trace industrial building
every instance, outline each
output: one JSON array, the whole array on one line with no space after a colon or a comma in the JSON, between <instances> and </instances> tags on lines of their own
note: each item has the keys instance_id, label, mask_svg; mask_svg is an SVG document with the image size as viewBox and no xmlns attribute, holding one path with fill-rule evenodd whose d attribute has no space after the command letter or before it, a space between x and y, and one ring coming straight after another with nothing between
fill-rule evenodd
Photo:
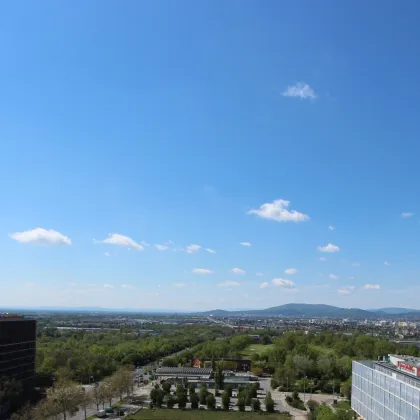
<instances>
[{"instance_id":1,"label":"industrial building","mask_svg":"<svg viewBox=\"0 0 420 420\"><path fill-rule=\"evenodd\" d=\"M420 420L420 358L400 355L387 355L389 356L378 361L353 361L352 388L352 396L351 405L353 410L362 418L366 420Z\"/></svg>"},{"instance_id":2,"label":"industrial building","mask_svg":"<svg viewBox=\"0 0 420 420\"><path fill-rule=\"evenodd\" d=\"M23 380L31 378L35 375L36 339L36 321L32 319L27 319L20 315L6 314L0 314L0 377L12 377L18 380Z\"/></svg>"}]
</instances>

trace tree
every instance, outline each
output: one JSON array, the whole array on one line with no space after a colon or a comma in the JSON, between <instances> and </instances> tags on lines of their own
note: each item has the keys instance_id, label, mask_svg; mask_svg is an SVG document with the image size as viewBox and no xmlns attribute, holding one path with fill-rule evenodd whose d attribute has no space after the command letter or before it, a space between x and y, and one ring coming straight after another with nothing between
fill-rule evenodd
<instances>
[{"instance_id":1,"label":"tree","mask_svg":"<svg viewBox=\"0 0 420 420\"><path fill-rule=\"evenodd\" d=\"M277 379L272 378L270 382L270 385L273 390L277 389L280 385Z\"/></svg>"},{"instance_id":2,"label":"tree","mask_svg":"<svg viewBox=\"0 0 420 420\"><path fill-rule=\"evenodd\" d=\"M266 410L267 412L272 413L274 412L275 403L271 395L271 392L268 392L265 398L265 402Z\"/></svg>"},{"instance_id":3,"label":"tree","mask_svg":"<svg viewBox=\"0 0 420 420\"><path fill-rule=\"evenodd\" d=\"M213 394L210 393L207 397L206 400L207 408L210 409L214 409L216 404L216 400Z\"/></svg>"},{"instance_id":4,"label":"tree","mask_svg":"<svg viewBox=\"0 0 420 420\"><path fill-rule=\"evenodd\" d=\"M104 398L102 394L102 389L100 385L99 386L95 385L93 388L92 393L92 399L93 401L96 405L96 410L99 411L99 405L104 402Z\"/></svg>"},{"instance_id":5,"label":"tree","mask_svg":"<svg viewBox=\"0 0 420 420\"><path fill-rule=\"evenodd\" d=\"M114 390L112 382L104 382L102 385L102 390L104 398L105 401L109 402L109 406L113 405L112 404L112 399L115 397L116 393L115 388Z\"/></svg>"},{"instance_id":6,"label":"tree","mask_svg":"<svg viewBox=\"0 0 420 420\"><path fill-rule=\"evenodd\" d=\"M317 408L319 404L317 401L310 399L307 403L308 409L309 407L310 412L315 412L315 411Z\"/></svg>"},{"instance_id":7,"label":"tree","mask_svg":"<svg viewBox=\"0 0 420 420\"><path fill-rule=\"evenodd\" d=\"M133 381L132 374L130 370L124 367L114 373L110 379L111 386L119 396L121 402L124 393L130 393L130 388L132 387Z\"/></svg>"},{"instance_id":8,"label":"tree","mask_svg":"<svg viewBox=\"0 0 420 420\"><path fill-rule=\"evenodd\" d=\"M160 408L162 406L165 395L164 391L161 389L157 389L156 392L156 396L155 398L156 402L156 406Z\"/></svg>"},{"instance_id":9,"label":"tree","mask_svg":"<svg viewBox=\"0 0 420 420\"><path fill-rule=\"evenodd\" d=\"M222 401L223 409L228 410L229 410L230 400L229 392L226 389L222 394Z\"/></svg>"},{"instance_id":10,"label":"tree","mask_svg":"<svg viewBox=\"0 0 420 420\"><path fill-rule=\"evenodd\" d=\"M167 398L167 404L166 402L167 408L173 408L174 404L175 406L176 400L170 395L168 395Z\"/></svg>"},{"instance_id":11,"label":"tree","mask_svg":"<svg viewBox=\"0 0 420 420\"><path fill-rule=\"evenodd\" d=\"M218 389L222 390L224 386L224 376L221 362L216 364L215 377L214 376L215 383L215 387Z\"/></svg>"},{"instance_id":12,"label":"tree","mask_svg":"<svg viewBox=\"0 0 420 420\"><path fill-rule=\"evenodd\" d=\"M35 413L31 406L27 403L25 406L11 416L10 420L32 420L34 419Z\"/></svg>"},{"instance_id":13,"label":"tree","mask_svg":"<svg viewBox=\"0 0 420 420\"><path fill-rule=\"evenodd\" d=\"M90 390L86 390L84 387L80 392L80 405L83 410L84 410L85 420L87 420L87 410L90 406L94 400L92 391Z\"/></svg>"},{"instance_id":14,"label":"tree","mask_svg":"<svg viewBox=\"0 0 420 420\"><path fill-rule=\"evenodd\" d=\"M165 393L166 394L170 394L171 388L171 383L167 382L165 382L162 384L162 388Z\"/></svg>"},{"instance_id":15,"label":"tree","mask_svg":"<svg viewBox=\"0 0 420 420\"><path fill-rule=\"evenodd\" d=\"M106 400L107 400L109 391L107 383L103 382L96 388L98 393L94 394L95 402L97 402L102 403L102 407L104 408ZM111 395L111 399L112 401L112 397Z\"/></svg>"},{"instance_id":16,"label":"tree","mask_svg":"<svg viewBox=\"0 0 420 420\"><path fill-rule=\"evenodd\" d=\"M154 405L156 405L157 397L158 390L156 388L152 388L151 392L150 393L150 398L152 401Z\"/></svg>"},{"instance_id":17,"label":"tree","mask_svg":"<svg viewBox=\"0 0 420 420\"><path fill-rule=\"evenodd\" d=\"M253 411L256 412L260 411L261 404L259 399L255 398L256 399L252 399L252 405L251 403Z\"/></svg>"},{"instance_id":18,"label":"tree","mask_svg":"<svg viewBox=\"0 0 420 420\"><path fill-rule=\"evenodd\" d=\"M192 409L198 409L199 405L199 399L198 395L194 392L195 393L190 394L190 398L191 406Z\"/></svg>"},{"instance_id":19,"label":"tree","mask_svg":"<svg viewBox=\"0 0 420 420\"><path fill-rule=\"evenodd\" d=\"M180 393L182 394L177 394L178 406L180 409L184 409L186 407L187 401L187 397L186 393Z\"/></svg>"},{"instance_id":20,"label":"tree","mask_svg":"<svg viewBox=\"0 0 420 420\"><path fill-rule=\"evenodd\" d=\"M199 398L200 404L205 405L208 394L207 388L203 385L200 387L199 394Z\"/></svg>"},{"instance_id":21,"label":"tree","mask_svg":"<svg viewBox=\"0 0 420 420\"><path fill-rule=\"evenodd\" d=\"M67 419L67 415L71 416L75 414L78 410L78 408L81 403L81 394L80 390L76 384L69 382L60 382L56 384L54 388L50 389L47 394L47 399L52 400L61 414L62 414L65 420Z\"/></svg>"},{"instance_id":22,"label":"tree","mask_svg":"<svg viewBox=\"0 0 420 420\"><path fill-rule=\"evenodd\" d=\"M62 420L62 414L59 407L54 400L47 397L38 404L35 409L35 420Z\"/></svg>"},{"instance_id":23,"label":"tree","mask_svg":"<svg viewBox=\"0 0 420 420\"><path fill-rule=\"evenodd\" d=\"M242 396L240 396L237 401L237 404L239 411L245 411L246 404L245 403L245 398Z\"/></svg>"},{"instance_id":24,"label":"tree","mask_svg":"<svg viewBox=\"0 0 420 420\"><path fill-rule=\"evenodd\" d=\"M334 420L335 416L330 407L325 404L321 404L316 408L315 412L315 416L316 420Z\"/></svg>"}]
</instances>

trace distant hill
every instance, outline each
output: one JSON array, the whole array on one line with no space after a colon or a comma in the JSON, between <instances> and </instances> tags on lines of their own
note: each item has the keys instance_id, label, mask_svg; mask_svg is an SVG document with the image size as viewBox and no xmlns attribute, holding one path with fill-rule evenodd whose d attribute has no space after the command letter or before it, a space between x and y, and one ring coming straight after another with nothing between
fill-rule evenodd
<instances>
[{"instance_id":1,"label":"distant hill","mask_svg":"<svg viewBox=\"0 0 420 420\"><path fill-rule=\"evenodd\" d=\"M218 309L211 311L202 312L201 315L226 316L282 316L305 317L309 318L314 317L347 318L371 318L376 316L376 314L370 311L354 308L341 308L329 305L317 304L308 304L292 303L260 310L227 311Z\"/></svg>"},{"instance_id":2,"label":"distant hill","mask_svg":"<svg viewBox=\"0 0 420 420\"><path fill-rule=\"evenodd\" d=\"M409 314L420 313L420 310L396 307L387 307L389 308L372 309L371 312L380 313L391 315L405 314Z\"/></svg>"}]
</instances>

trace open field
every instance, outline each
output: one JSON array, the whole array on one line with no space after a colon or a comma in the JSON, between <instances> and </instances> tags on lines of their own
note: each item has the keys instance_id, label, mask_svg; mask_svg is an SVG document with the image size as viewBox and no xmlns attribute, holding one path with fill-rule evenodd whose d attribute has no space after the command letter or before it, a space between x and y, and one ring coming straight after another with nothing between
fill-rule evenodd
<instances>
[{"instance_id":1,"label":"open field","mask_svg":"<svg viewBox=\"0 0 420 420\"><path fill-rule=\"evenodd\" d=\"M254 420L258 419L271 420L290 420L290 417L283 416L276 413L271 414L265 413L243 412L234 412L199 410L187 410L169 409L151 410L147 409L139 412L135 415L128 417L127 420L236 420Z\"/></svg>"},{"instance_id":2,"label":"open field","mask_svg":"<svg viewBox=\"0 0 420 420\"><path fill-rule=\"evenodd\" d=\"M242 353L244 357L250 357L254 354L256 353L260 355L261 355L270 350L274 348L274 344L262 345L264 344L251 344L244 349L243 353Z\"/></svg>"},{"instance_id":3,"label":"open field","mask_svg":"<svg viewBox=\"0 0 420 420\"><path fill-rule=\"evenodd\" d=\"M309 347L314 350L322 354L328 355L332 355L334 354L334 350L329 348L324 347L311 344L310 343Z\"/></svg>"}]
</instances>

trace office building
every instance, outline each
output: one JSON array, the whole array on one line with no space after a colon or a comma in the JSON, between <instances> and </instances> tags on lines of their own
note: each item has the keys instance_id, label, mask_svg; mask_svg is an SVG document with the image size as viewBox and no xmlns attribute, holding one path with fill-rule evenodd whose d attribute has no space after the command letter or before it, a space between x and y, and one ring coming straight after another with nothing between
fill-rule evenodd
<instances>
[{"instance_id":1,"label":"office building","mask_svg":"<svg viewBox=\"0 0 420 420\"><path fill-rule=\"evenodd\" d=\"M366 420L420 420L420 358L398 355L391 355L377 362L373 361L353 361L352 388L352 398L351 405L354 411L362 418Z\"/></svg>"},{"instance_id":2,"label":"office building","mask_svg":"<svg viewBox=\"0 0 420 420\"><path fill-rule=\"evenodd\" d=\"M22 380L30 378L34 376L35 372L36 341L36 321L31 319L26 319L22 316L9 314L0 314L0 377L12 377L18 380Z\"/></svg>"}]
</instances>

